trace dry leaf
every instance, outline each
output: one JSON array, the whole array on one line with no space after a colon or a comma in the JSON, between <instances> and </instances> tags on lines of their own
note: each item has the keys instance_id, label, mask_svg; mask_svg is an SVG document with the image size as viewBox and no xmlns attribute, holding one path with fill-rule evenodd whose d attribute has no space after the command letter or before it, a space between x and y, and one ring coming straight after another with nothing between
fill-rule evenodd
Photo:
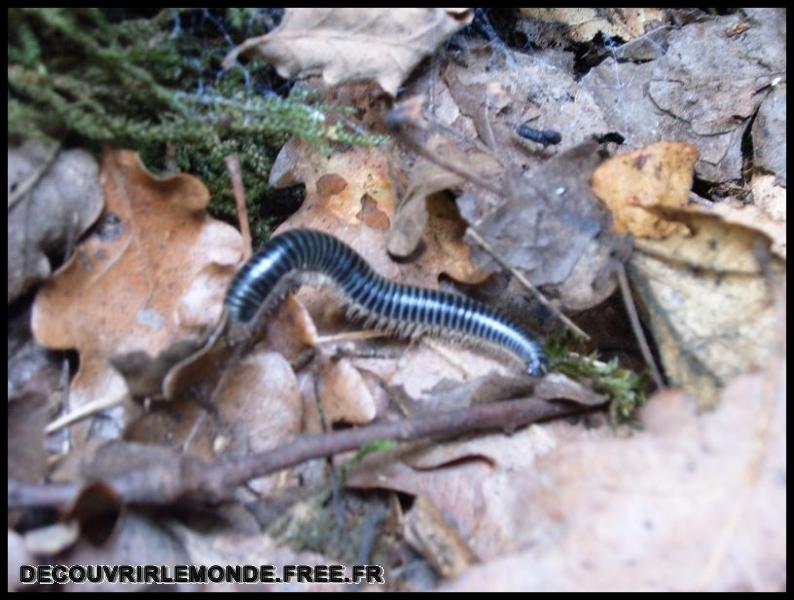
<instances>
[{"instance_id":1,"label":"dry leaf","mask_svg":"<svg viewBox=\"0 0 794 600\"><path fill-rule=\"evenodd\" d=\"M702 406L710 406L716 399L719 387L734 375L762 367L777 350L776 340L780 330L780 278L784 277L785 265L770 252L770 239L756 230L724 220L711 213L657 208L665 219L674 219L686 225L691 233L674 233L664 240L637 240L637 249L629 265L629 272L650 317L650 324L668 375L673 382L682 385L697 397Z\"/></svg>"},{"instance_id":2,"label":"dry leaf","mask_svg":"<svg viewBox=\"0 0 794 600\"><path fill-rule=\"evenodd\" d=\"M13 302L33 286L48 277L52 271L49 256L56 256L74 248L77 241L101 213L104 201L95 159L84 150L69 150L60 153L35 184L14 206L8 209L8 303ZM8 176L9 194L27 183L46 162L47 156L53 149L38 142L29 141L19 147L8 147Z\"/></svg>"},{"instance_id":3,"label":"dry leaf","mask_svg":"<svg viewBox=\"0 0 794 600\"><path fill-rule=\"evenodd\" d=\"M711 211L723 218L726 222L737 223L764 233L773 241L772 251L784 259L786 258L786 188L775 185L776 177L772 175L757 175L752 178L753 204L747 204L740 202L733 202L729 199L712 205Z\"/></svg>"},{"instance_id":4,"label":"dry leaf","mask_svg":"<svg viewBox=\"0 0 794 600\"><path fill-rule=\"evenodd\" d=\"M460 176L431 162L424 158L418 158L410 168L404 193L396 210L388 240L388 250L391 255L403 258L413 254L427 234L428 210L428 201L434 202L436 207L444 203L442 198L432 198L437 193L461 187L465 183ZM467 150L446 138L436 135L425 141L425 146L430 153L441 156L448 162L460 165L476 165L479 177L499 176L501 170L500 166L493 158L482 152ZM470 281L475 277L469 276Z\"/></svg>"},{"instance_id":5,"label":"dry leaf","mask_svg":"<svg viewBox=\"0 0 794 600\"><path fill-rule=\"evenodd\" d=\"M242 245L239 233L231 227L204 216L203 209L209 199L206 188L195 178L183 175L158 179L145 170L138 157L131 152L107 150L101 175L107 204L101 224L77 249L74 260L40 290L33 308L32 327L38 342L49 348L76 348L80 354L80 368L71 385L70 400L75 409L93 400L124 395L124 380L109 366L108 357L126 352L143 351L154 357L176 339L201 335L218 320L227 283L242 255Z\"/></svg>"},{"instance_id":6,"label":"dry leaf","mask_svg":"<svg viewBox=\"0 0 794 600\"><path fill-rule=\"evenodd\" d=\"M21 482L34 483L43 481L48 471L44 429L53 411L53 406L46 396L33 391L17 397L8 403L8 449L7 460L8 478Z\"/></svg>"},{"instance_id":7,"label":"dry leaf","mask_svg":"<svg viewBox=\"0 0 794 600\"><path fill-rule=\"evenodd\" d=\"M341 422L352 424L365 424L371 422L376 416L376 404L374 398L362 376L349 360L343 359L336 361L332 361L323 366L318 378L318 390L326 419L329 425Z\"/></svg>"},{"instance_id":8,"label":"dry leaf","mask_svg":"<svg viewBox=\"0 0 794 600\"><path fill-rule=\"evenodd\" d=\"M282 77L290 78L313 69L321 69L325 83L331 85L344 82L371 79L376 80L387 93L395 96L401 83L421 60L432 53L449 36L471 22L472 12L466 9L416 8L371 8L364 10L356 8L288 8L280 26L268 34L248 40L236 48L223 62L227 69L239 53L253 51L272 63Z\"/></svg>"},{"instance_id":9,"label":"dry leaf","mask_svg":"<svg viewBox=\"0 0 794 600\"><path fill-rule=\"evenodd\" d=\"M609 217L592 193L588 182L592 171L601 161L598 143L592 140L556 155L527 176L516 172L511 173L506 184L507 201L476 220L478 199L466 194L457 200L462 214L503 259L526 274L529 281L536 286L568 284L559 291L575 290L574 295L561 297L562 306L581 309L597 305L613 292L616 284L606 276L612 267L613 253L621 254L626 243L624 239L609 234ZM473 248L473 258L486 266L493 266L493 259L481 248ZM578 262L583 260L589 264L589 270L575 270L581 282L573 286L570 279ZM603 253L596 252L589 246L592 241L606 249ZM592 265L592 257L601 257L603 262Z\"/></svg>"},{"instance_id":10,"label":"dry leaf","mask_svg":"<svg viewBox=\"0 0 794 600\"><path fill-rule=\"evenodd\" d=\"M431 202L428 208L428 223L423 232L424 247L422 253L410 264L398 264L390 258L386 249L388 232L384 225L394 219L396 200L389 169L390 150L386 147L355 147L333 153L327 158L313 146L293 139L283 147L273 166L269 182L277 188L302 182L306 184L307 196L300 209L279 227L278 231L304 227L326 231L348 243L364 257L374 269L387 278L424 287L437 287L440 274L444 273L460 282L480 282L483 277L483 272L468 261L469 250L463 239L465 224L459 217L450 202ZM330 174L345 179L345 187L320 185L326 195L317 194L318 181Z\"/></svg>"},{"instance_id":11,"label":"dry leaf","mask_svg":"<svg viewBox=\"0 0 794 600\"><path fill-rule=\"evenodd\" d=\"M778 520L785 510L785 365L776 360L769 373L739 377L728 386L716 411L699 416L689 398L673 389L651 398L641 414L644 429L628 439L616 436L610 427L591 429L560 422L534 426L510 436L496 434L369 457L351 474L347 484L427 495L439 509L453 518L463 537L483 562L447 585L459 590L493 590L495 580L500 590L737 589L779 589L785 582L786 536Z\"/></svg>"},{"instance_id":12,"label":"dry leaf","mask_svg":"<svg viewBox=\"0 0 794 600\"><path fill-rule=\"evenodd\" d=\"M591 95L582 89L570 72L556 67L545 53L515 53L508 56L487 47L469 48L465 65L450 61L443 70L441 82L432 81L432 88L442 88L437 92L440 98L428 106L435 117L454 128L465 140L474 132L488 149L504 163L511 163L530 170L544 163L552 152L520 138L515 131L517 125L528 124L534 128L556 130L563 139L556 149L563 152L588 140L594 134L607 132L607 126L602 110ZM475 152L470 160L461 161L465 169L474 169L488 180L492 174Z\"/></svg>"},{"instance_id":13,"label":"dry leaf","mask_svg":"<svg viewBox=\"0 0 794 600\"><path fill-rule=\"evenodd\" d=\"M173 380L165 386L172 388L171 402L143 415L131 424L125 435L126 439L148 444L159 444L179 448L184 454L209 462L216 460L217 456L244 457L254 452L271 448L293 438L302 428L303 405L294 374L289 364L281 355L257 349L242 359L229 360L228 352L223 350L224 343L220 337L216 348L211 348L196 360L171 373ZM269 491L288 480L288 476L279 474L254 481L258 490Z\"/></svg>"},{"instance_id":14,"label":"dry leaf","mask_svg":"<svg viewBox=\"0 0 794 600\"><path fill-rule=\"evenodd\" d=\"M752 127L754 166L768 171L774 174L780 183L785 187L787 178L786 151L787 133L786 121L786 86L776 86L761 104Z\"/></svg>"},{"instance_id":15,"label":"dry leaf","mask_svg":"<svg viewBox=\"0 0 794 600\"><path fill-rule=\"evenodd\" d=\"M214 438L216 449L220 437L225 438L221 457L227 460L240 460L251 454L271 449L291 441L302 429L303 403L295 376L288 362L279 354L273 352L250 354L238 365L231 365L219 387L215 398L223 425ZM270 476L251 480L248 485L261 494L272 494L289 480L289 472L285 471Z\"/></svg>"},{"instance_id":16,"label":"dry leaf","mask_svg":"<svg viewBox=\"0 0 794 600\"><path fill-rule=\"evenodd\" d=\"M541 21L565 24L570 28L571 38L577 42L590 42L600 31L611 37L619 37L627 41L644 34L647 28L653 24L666 22L668 18L666 11L654 8L606 9L584 8L521 8L521 13L527 17Z\"/></svg>"},{"instance_id":17,"label":"dry leaf","mask_svg":"<svg viewBox=\"0 0 794 600\"><path fill-rule=\"evenodd\" d=\"M438 573L444 577L453 578L460 574L472 564L477 563L477 558L456 529L446 520L441 512L426 495L419 495L415 500L411 509L405 516L403 526L404 536L407 542L430 562Z\"/></svg>"},{"instance_id":18,"label":"dry leaf","mask_svg":"<svg viewBox=\"0 0 794 600\"><path fill-rule=\"evenodd\" d=\"M632 152L615 156L605 161L593 172L591 183L594 194L605 203L612 213L614 230L619 233L630 233L638 237L661 238L679 228L678 224L661 219L658 215L645 210L643 206L663 206L682 208L687 205L689 191L692 186L694 164L698 157L697 150L689 144L676 142L660 142Z\"/></svg>"},{"instance_id":19,"label":"dry leaf","mask_svg":"<svg viewBox=\"0 0 794 600\"><path fill-rule=\"evenodd\" d=\"M748 121L765 96L760 91L771 83L776 74L785 71L785 16L776 9L759 9L754 16L754 26L740 36L730 37L725 35L726 26L743 19L739 14L702 22L694 22L669 32L669 49L661 58L640 64L620 63L610 56L581 79L581 87L594 97L604 114L609 130L619 131L625 137L630 148L644 146L662 139L671 139L694 144L701 158L696 165L696 175L709 181L720 182L739 179L742 174L741 139Z\"/></svg>"}]
</instances>

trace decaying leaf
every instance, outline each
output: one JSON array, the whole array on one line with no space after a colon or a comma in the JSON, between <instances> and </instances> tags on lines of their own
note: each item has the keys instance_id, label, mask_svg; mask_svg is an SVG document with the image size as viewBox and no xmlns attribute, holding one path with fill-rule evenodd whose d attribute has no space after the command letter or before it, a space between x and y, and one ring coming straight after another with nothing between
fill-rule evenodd
<instances>
[{"instance_id":1,"label":"decaying leaf","mask_svg":"<svg viewBox=\"0 0 794 600\"><path fill-rule=\"evenodd\" d=\"M541 21L564 24L570 28L570 35L573 40L579 42L588 42L600 32L612 37L620 37L627 41L644 34L649 26L667 21L668 17L664 10L655 8L607 9L583 8L521 8L521 12L526 16Z\"/></svg>"},{"instance_id":2,"label":"decaying leaf","mask_svg":"<svg viewBox=\"0 0 794 600\"><path fill-rule=\"evenodd\" d=\"M146 171L137 156L131 152L108 150L105 156L102 175L107 207L101 223L89 237L78 246L74 259L39 291L33 310L32 327L37 341L49 348L76 348L80 354L80 368L71 385L70 398L73 407L80 407L92 400L123 395L125 387L123 380L107 361L110 356L128 352L143 351L154 357L175 339L192 336L201 337L219 318L226 286L242 253L241 237L232 227L208 218L202 212L208 200L207 190L198 180L186 175L158 179Z\"/></svg>"},{"instance_id":3,"label":"decaying leaf","mask_svg":"<svg viewBox=\"0 0 794 600\"><path fill-rule=\"evenodd\" d=\"M752 128L754 163L757 168L761 168L773 173L781 184L785 187L787 178L786 149L787 136L786 103L786 85L776 87L766 98L760 106Z\"/></svg>"},{"instance_id":4,"label":"decaying leaf","mask_svg":"<svg viewBox=\"0 0 794 600\"><path fill-rule=\"evenodd\" d=\"M506 186L507 201L479 219L475 219L477 199L465 196L459 199L460 210L481 236L511 265L523 271L533 285L559 285L568 281L577 262L597 256L592 250L585 257L585 251L592 240L610 249L601 264L592 265L588 273L578 272L584 279L573 298L561 297L563 306L570 304L579 309L597 305L613 292L615 283L603 275L611 269L612 251L626 244L622 239L609 235L609 219L590 189L589 180L592 171L601 161L598 142L590 141L559 154L546 162L527 177L519 173L510 173ZM487 266L492 264L492 258L482 250L473 248L473 257Z\"/></svg>"},{"instance_id":5,"label":"decaying leaf","mask_svg":"<svg viewBox=\"0 0 794 600\"><path fill-rule=\"evenodd\" d=\"M373 420L376 414L376 406L374 398L362 376L349 360L343 359L325 364L318 378L318 390L326 419L329 425L340 422L352 424L365 424Z\"/></svg>"},{"instance_id":6,"label":"decaying leaf","mask_svg":"<svg viewBox=\"0 0 794 600\"><path fill-rule=\"evenodd\" d=\"M697 150L689 144L676 142L660 142L638 150L610 158L594 170L591 182L594 194L605 203L612 213L614 230L619 233L630 233L637 237L661 238L681 227L677 223L665 221L657 214L644 210L643 206L665 206L679 208L686 207L693 179L693 167L697 157Z\"/></svg>"},{"instance_id":7,"label":"decaying leaf","mask_svg":"<svg viewBox=\"0 0 794 600\"><path fill-rule=\"evenodd\" d=\"M461 536L426 495L419 495L416 499L412 508L405 516L403 527L406 541L426 558L440 575L450 578L456 577L471 565L477 562L477 558Z\"/></svg>"},{"instance_id":8,"label":"decaying leaf","mask_svg":"<svg viewBox=\"0 0 794 600\"><path fill-rule=\"evenodd\" d=\"M168 445L181 450L184 454L209 462L221 456L231 459L244 457L254 452L271 448L293 438L302 428L303 406L294 372L284 357L277 353L257 349L241 358L239 354L230 356L216 348L210 350L171 375L176 381L170 382L172 402L139 417L127 430L126 438L140 443ZM262 491L271 491L290 479L282 474L255 480L253 486Z\"/></svg>"},{"instance_id":9,"label":"decaying leaf","mask_svg":"<svg viewBox=\"0 0 794 600\"><path fill-rule=\"evenodd\" d=\"M29 141L20 146L8 148L8 178L9 194L28 184L42 168L46 169L14 206L8 208L8 303L13 302L33 286L48 277L52 271L49 256L63 255L68 249L73 249L80 237L96 220L101 213L104 201L96 160L84 150L71 150L60 152L51 165L47 164L48 154L55 149L38 142Z\"/></svg>"},{"instance_id":10,"label":"decaying leaf","mask_svg":"<svg viewBox=\"0 0 794 600\"><path fill-rule=\"evenodd\" d=\"M441 511L453 515L461 535L484 562L449 585L458 589L483 589L485 579L496 578L502 590L581 589L731 589L738 587L772 590L782 585L785 575L785 529L778 526L785 503L785 365L777 359L768 373L744 376L733 381L723 393L720 405L711 413L699 416L691 399L674 389L653 396L641 413L643 431L627 439L619 437L608 427L588 429L564 423L536 425L513 435L496 434L369 457L350 476L347 484L427 495ZM701 543L692 545L693 534Z\"/></svg>"},{"instance_id":11,"label":"decaying leaf","mask_svg":"<svg viewBox=\"0 0 794 600\"><path fill-rule=\"evenodd\" d=\"M517 53L508 57L494 52L488 47L468 47L468 57L465 65L450 61L443 71L441 81L433 83L433 87L442 87L436 93L440 97L427 107L436 118L455 129L465 140L475 133L486 147L505 164L520 165L531 170L545 162L551 154L540 145L528 142L516 135L516 126L526 124L539 129L556 131L562 137L558 150L565 151L588 140L592 135L607 132L607 126L602 110L592 96L580 87L570 73L555 66L546 53L541 52L529 54ZM487 179L489 172L477 157L463 163L464 168L482 172Z\"/></svg>"},{"instance_id":12,"label":"decaying leaf","mask_svg":"<svg viewBox=\"0 0 794 600\"><path fill-rule=\"evenodd\" d=\"M777 352L781 318L779 281L785 272L785 265L772 254L770 238L755 229L726 221L711 213L669 209L657 209L665 219L676 219L688 227L689 233L674 233L664 240L637 240L637 251L629 265L631 276L648 311L651 326L667 372L672 381L682 385L696 396L703 406L709 406L716 400L719 387L733 376L762 367Z\"/></svg>"},{"instance_id":13,"label":"decaying leaf","mask_svg":"<svg viewBox=\"0 0 794 600\"><path fill-rule=\"evenodd\" d=\"M228 67L239 53L253 51L273 63L282 77L288 78L313 69L321 69L325 83L332 85L344 82L371 79L376 80L386 92L395 96L400 85L421 59L433 52L448 36L466 25L472 18L472 12L466 9L414 8L372 8L365 10L350 8L321 9L317 8L289 8L279 27L265 36L250 39L239 46L226 58L224 64Z\"/></svg>"},{"instance_id":14,"label":"decaying leaf","mask_svg":"<svg viewBox=\"0 0 794 600\"><path fill-rule=\"evenodd\" d=\"M47 458L44 442L44 429L52 413L52 408L51 404L46 396L34 392L19 396L8 403L8 452L7 465L9 478L17 481L33 483L43 481L48 469Z\"/></svg>"},{"instance_id":15,"label":"decaying leaf","mask_svg":"<svg viewBox=\"0 0 794 600\"><path fill-rule=\"evenodd\" d=\"M221 428L214 436L215 451L227 460L241 459L253 453L273 448L292 440L302 429L303 403L295 376L288 362L279 354L272 352L261 352L247 356L239 365L230 365L215 398L222 422ZM289 480L289 472L283 472L270 476L249 481L249 485L259 493L271 494Z\"/></svg>"},{"instance_id":16,"label":"decaying leaf","mask_svg":"<svg viewBox=\"0 0 794 600\"><path fill-rule=\"evenodd\" d=\"M461 177L423 158L419 158L413 166L408 176L405 192L396 210L388 240L388 252L396 257L406 257L415 252L425 234L428 217L427 200L434 194L458 187L464 182ZM438 137L428 141L427 146L431 153L437 153L441 150L446 160L454 160L465 156L463 151L457 146Z\"/></svg>"},{"instance_id":17,"label":"decaying leaf","mask_svg":"<svg viewBox=\"0 0 794 600\"><path fill-rule=\"evenodd\" d=\"M482 279L483 273L468 261L468 246L463 240L465 225L452 210L446 210L437 204L430 207L428 224L423 232L424 250L414 263L402 266L389 257L387 250L388 229L384 229L380 224L394 219L396 199L389 172L389 149L383 146L373 148L355 147L339 151L326 158L314 146L294 140L283 147L271 171L271 184L278 187L304 182L307 195L302 207L280 227L279 231L300 227L306 227L327 231L345 241L365 257L374 269L388 278L425 287L437 287L439 274L445 273L457 281L474 282ZM333 188L323 185L319 186L323 193L318 192L318 181L330 174L345 180L346 185Z\"/></svg>"},{"instance_id":18,"label":"decaying leaf","mask_svg":"<svg viewBox=\"0 0 794 600\"><path fill-rule=\"evenodd\" d=\"M755 175L751 181L753 204L747 204L734 201L730 199L714 204L711 210L728 222L738 223L765 233L773 242L772 251L784 259L786 258L786 188L776 184L776 177L772 175Z\"/></svg>"},{"instance_id":19,"label":"decaying leaf","mask_svg":"<svg viewBox=\"0 0 794 600\"><path fill-rule=\"evenodd\" d=\"M760 91L769 86L776 74L785 71L785 18L775 9L752 10L754 26L739 36L728 36L725 32L726 25L743 20L738 14L721 19L692 24L669 33L669 49L662 58L641 64L624 63L608 58L588 73L581 81L582 88L591 94L604 113L609 129L623 133L630 148L644 146L665 138L694 144L701 156L695 168L698 176L709 181L721 182L740 178L742 166L741 139L750 117L766 95Z\"/></svg>"}]
</instances>

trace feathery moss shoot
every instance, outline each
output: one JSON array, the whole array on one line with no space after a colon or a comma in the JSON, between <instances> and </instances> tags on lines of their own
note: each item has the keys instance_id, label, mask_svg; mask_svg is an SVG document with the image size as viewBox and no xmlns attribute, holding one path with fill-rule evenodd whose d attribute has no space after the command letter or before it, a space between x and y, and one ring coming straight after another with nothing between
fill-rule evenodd
<instances>
[{"instance_id":1,"label":"feathery moss shoot","mask_svg":"<svg viewBox=\"0 0 794 600\"><path fill-rule=\"evenodd\" d=\"M307 95L292 91L265 60L250 60L225 71L220 67L227 52L246 38L265 34L277 25L283 11L276 9L102 9L14 8L8 9L8 115L10 137L69 140L98 148L101 141L138 151L147 165L156 170L179 170L199 176L208 186L213 199L209 212L232 221L236 213L224 157L236 152L240 160L255 243L262 243L269 233L268 201L274 193L266 182L277 149L292 135L328 150L331 142L372 145L384 142L387 136L363 134L328 116L351 114L351 108L312 103Z\"/></svg>"}]
</instances>

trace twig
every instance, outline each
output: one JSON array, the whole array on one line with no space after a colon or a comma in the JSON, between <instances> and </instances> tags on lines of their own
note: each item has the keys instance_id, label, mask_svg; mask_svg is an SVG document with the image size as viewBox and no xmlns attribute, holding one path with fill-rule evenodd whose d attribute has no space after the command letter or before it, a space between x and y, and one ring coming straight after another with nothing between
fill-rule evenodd
<instances>
[{"instance_id":1,"label":"twig","mask_svg":"<svg viewBox=\"0 0 794 600\"><path fill-rule=\"evenodd\" d=\"M344 516L345 512L341 489L342 483L339 473L330 455L326 459L329 468L331 481L332 500L335 510L337 521L337 527L341 532L344 528ZM319 373L315 372L314 381L314 397L320 419L322 430L326 433L330 431L330 427L325 412L320 392L319 378Z\"/></svg>"},{"instance_id":2,"label":"twig","mask_svg":"<svg viewBox=\"0 0 794 600\"><path fill-rule=\"evenodd\" d=\"M520 271L508 264L482 236L475 230L469 226L465 235L471 238L476 242L504 268L510 272L518 281L534 294L536 298L560 320L577 335L586 340L590 339L589 335L582 330L548 300L543 295Z\"/></svg>"},{"instance_id":3,"label":"twig","mask_svg":"<svg viewBox=\"0 0 794 600\"><path fill-rule=\"evenodd\" d=\"M246 260L252 255L252 240L246 202L244 186L243 184L239 160L237 154L231 154L225 158L225 163L228 169L233 188L238 216L240 224L240 228L246 250L244 260Z\"/></svg>"},{"instance_id":4,"label":"twig","mask_svg":"<svg viewBox=\"0 0 794 600\"><path fill-rule=\"evenodd\" d=\"M653 379L658 388L664 388L664 383L662 377L651 352L640 321L623 264L618 261L615 261L614 269L617 275L626 310L628 314L633 331L640 347L641 353L646 363L650 366Z\"/></svg>"},{"instance_id":5,"label":"twig","mask_svg":"<svg viewBox=\"0 0 794 600\"><path fill-rule=\"evenodd\" d=\"M103 398L85 405L76 410L70 412L49 423L45 428L45 434L51 434L60 429L67 426L110 408L123 403L127 396L126 392L114 397Z\"/></svg>"},{"instance_id":6,"label":"twig","mask_svg":"<svg viewBox=\"0 0 794 600\"><path fill-rule=\"evenodd\" d=\"M178 471L158 465L109 479L105 482L127 503L145 505L167 505L188 497L200 502L217 502L231 496L237 486L249 481L313 459L358 449L365 444L377 440L409 441L425 437L500 428L511 430L530 423L590 411L593 407L551 402L533 397L490 404L483 404L456 410L424 414L402 420L316 435L303 436L278 448L252 455L236 463L216 463L208 465L192 459L183 459ZM29 485L8 480L8 508L33 507L64 507L74 501L82 486L75 484Z\"/></svg>"},{"instance_id":7,"label":"twig","mask_svg":"<svg viewBox=\"0 0 794 600\"><path fill-rule=\"evenodd\" d=\"M315 346L348 341L354 341L371 339L385 337L388 335L384 332L373 330L358 330L356 331L345 332L323 336L318 336L315 342Z\"/></svg>"},{"instance_id":8,"label":"twig","mask_svg":"<svg viewBox=\"0 0 794 600\"><path fill-rule=\"evenodd\" d=\"M446 360L449 363L461 372L468 378L474 377L477 374L467 366L466 362L460 360L456 354L449 351L446 347L432 339L424 336L421 340L423 344Z\"/></svg>"}]
</instances>

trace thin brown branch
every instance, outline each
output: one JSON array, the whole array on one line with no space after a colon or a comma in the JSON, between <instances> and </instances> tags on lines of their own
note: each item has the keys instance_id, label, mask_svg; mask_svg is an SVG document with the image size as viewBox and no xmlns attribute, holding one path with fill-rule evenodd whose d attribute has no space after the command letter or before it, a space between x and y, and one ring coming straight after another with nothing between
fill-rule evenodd
<instances>
[{"instance_id":1,"label":"thin brown branch","mask_svg":"<svg viewBox=\"0 0 794 600\"><path fill-rule=\"evenodd\" d=\"M275 449L255 454L237 462L205 464L193 459L180 457L178 465L160 464L109 479L105 482L128 504L153 505L170 505L185 497L200 502L217 502L230 497L236 487L252 479L267 475L309 460L358 449L363 445L376 440L410 441L421 438L500 428L508 431L527 424L591 410L592 407L527 398L420 415L402 420L316 435L304 436ZM75 484L30 485L8 480L9 508L54 506L63 507L70 505L80 492L80 486Z\"/></svg>"},{"instance_id":2,"label":"thin brown branch","mask_svg":"<svg viewBox=\"0 0 794 600\"><path fill-rule=\"evenodd\" d=\"M646 338L637 312L624 266L621 262L616 262L614 268L617 275L624 302L635 337L637 340L643 357L645 361L651 368L651 374L654 381L658 388L664 388L664 383L662 377L651 352L650 347Z\"/></svg>"},{"instance_id":3,"label":"thin brown branch","mask_svg":"<svg viewBox=\"0 0 794 600\"><path fill-rule=\"evenodd\" d=\"M505 269L507 270L543 304L548 309L563 323L578 336L586 340L590 339L589 335L580 328L555 306L517 269L513 267L503 259L489 243L475 230L469 226L465 235L471 238L477 243Z\"/></svg>"},{"instance_id":4,"label":"thin brown branch","mask_svg":"<svg viewBox=\"0 0 794 600\"><path fill-rule=\"evenodd\" d=\"M233 187L240 227L246 253L244 257L246 260L252 255L252 240L246 202L245 193L238 156L234 153L225 158L225 163L229 172Z\"/></svg>"}]
</instances>

